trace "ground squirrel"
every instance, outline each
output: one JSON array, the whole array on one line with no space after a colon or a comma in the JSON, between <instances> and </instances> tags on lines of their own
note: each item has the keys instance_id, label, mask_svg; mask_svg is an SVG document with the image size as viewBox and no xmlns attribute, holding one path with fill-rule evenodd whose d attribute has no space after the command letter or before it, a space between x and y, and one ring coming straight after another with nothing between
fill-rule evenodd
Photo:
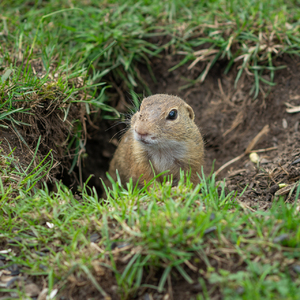
<instances>
[{"instance_id":1,"label":"ground squirrel","mask_svg":"<svg viewBox=\"0 0 300 300\"><path fill-rule=\"evenodd\" d=\"M202 137L199 130L194 121L194 111L188 104L179 97L162 94L158 94L145 98L142 102L139 110L131 118L130 127L121 140L110 164L109 173L115 181L117 168L122 184L125 184L132 177L134 185L143 173L138 185L143 186L145 181L147 182L153 178L153 169L156 175L164 171L169 170L164 176L173 174L173 184L176 185L180 176L180 169L187 171L191 170L191 181L195 183L200 182L197 173L201 174L201 167L203 163L204 150ZM158 178L160 182L164 178Z\"/></svg>"}]
</instances>

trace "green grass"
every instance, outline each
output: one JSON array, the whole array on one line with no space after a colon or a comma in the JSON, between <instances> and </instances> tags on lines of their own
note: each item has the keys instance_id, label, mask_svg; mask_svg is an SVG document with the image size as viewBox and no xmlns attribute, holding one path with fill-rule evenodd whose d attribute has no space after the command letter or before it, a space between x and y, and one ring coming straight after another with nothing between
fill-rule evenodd
<instances>
[{"instance_id":1,"label":"green grass","mask_svg":"<svg viewBox=\"0 0 300 300\"><path fill-rule=\"evenodd\" d=\"M214 177L202 180L196 187L182 180L175 189L170 184L156 185L154 189L138 189L129 183L126 190L114 182L106 200L99 199L95 191L84 186L79 197L60 183L56 183L56 190L51 192L43 182L55 162L49 159L53 154L41 149L48 133L45 128L38 133L33 158L26 167L18 162L13 152L0 154L0 234L1 250L11 250L0 255L5 257L5 266L16 264L22 268L22 273L38 283L43 282L49 293L58 288L59 295L66 294L75 286L88 286L103 296L110 292L104 283L116 286L121 299L130 299L145 287L150 292L168 293L171 280L174 284L187 283L200 286L201 292L192 299L211 299L220 294L226 299L299 299L300 217L296 204L287 204L282 200L273 203L272 208L266 212L249 210L234 193L227 195L223 185L217 187ZM29 147L25 136L21 135L21 126L36 129L34 116L45 117L50 113L59 114L61 127L65 126L64 137L58 144L65 145L63 151L72 150L73 168L78 161L86 139L84 116L100 110L102 118L112 118L118 114L109 104L108 86L121 86L121 93L128 91L151 93L139 73L138 64L146 64L152 78L151 58L180 55L181 61L169 71L201 64L201 72L194 81L188 81L184 89L204 79L217 61L225 62L225 73L237 67L236 82L246 73L253 78L252 96L257 97L260 92L266 93L265 85L273 87L277 69L283 67L274 61L281 54L299 55L300 43L299 19L300 9L296 1L178 1L59 1L55 0L30 2L3 0L0 4L0 129L13 128L21 141ZM22 300L25 296L21 285L1 286L1 293L14 292ZM82 118L71 114L72 108L82 107ZM92 244L91 237L99 236Z\"/></svg>"},{"instance_id":2,"label":"green grass","mask_svg":"<svg viewBox=\"0 0 300 300\"><path fill-rule=\"evenodd\" d=\"M97 291L104 296L108 293L101 286L109 273L113 285L117 286L121 299L131 299L141 288L146 287L158 292L167 293L169 275L175 283L185 281L194 285L198 283L203 286L203 294L196 299L209 299L222 292L224 299L298 299L300 282L296 272L300 257L300 216L294 205L288 205L280 200L268 211L250 211L239 204L238 198L233 194L225 195L224 188L218 191L213 177L209 179L203 179L196 187L182 178L177 187L172 188L170 184L156 184L154 188L142 191L135 189L130 183L127 190L114 183L108 199L103 202L91 190L84 188L80 199L76 198L68 188L57 182L57 192L49 192L46 188L26 190L22 188L14 191L14 197L7 197L11 192L7 186L6 197L1 199L0 234L4 249L12 249L8 254L2 254L7 260L7 266L16 263L29 277L37 279L43 277L49 292L58 288L60 296L70 289L72 280L80 282L87 281L91 289ZM20 299L24 296L22 288L11 287L11 291L18 291ZM96 234L99 239L91 244L90 238ZM144 282L151 269L154 277ZM26 177L27 186L31 185L30 178ZM10 167L10 163L6 163L6 168Z\"/></svg>"},{"instance_id":3,"label":"green grass","mask_svg":"<svg viewBox=\"0 0 300 300\"><path fill-rule=\"evenodd\" d=\"M273 63L273 58L282 53L299 54L299 24L300 8L291 1L226 1L222 0L200 2L190 1L107 1L103 2L91 0L86 3L53 0L46 3L37 1L34 7L26 5L23 1L15 1L13 7L10 1L2 1L0 8L2 12L2 39L6 43L1 45L2 61L13 61L12 53L19 57L20 52L27 58L32 52L42 58L46 69L54 58L62 64L61 68L67 69L72 65L75 74L80 74L80 68L85 67L94 70L94 80L104 79L118 83L123 80L130 90L141 84L147 91L147 87L139 75L137 62L146 63L150 69L150 60L152 56L163 56L166 51L172 55L177 54L182 56L182 62L172 70L185 63L204 62L206 66L195 82L204 80L209 70L217 60L227 59L226 73L237 60L240 66L236 79L237 81L245 70L254 77L253 96L258 96L261 81L272 85L277 67ZM266 73L270 76L268 80L261 76Z\"/></svg>"}]
</instances>

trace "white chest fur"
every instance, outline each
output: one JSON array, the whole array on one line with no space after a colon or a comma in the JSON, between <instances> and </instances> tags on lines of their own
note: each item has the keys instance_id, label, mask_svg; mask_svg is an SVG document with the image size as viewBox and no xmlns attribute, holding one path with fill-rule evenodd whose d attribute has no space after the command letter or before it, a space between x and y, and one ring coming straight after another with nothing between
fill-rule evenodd
<instances>
[{"instance_id":1,"label":"white chest fur","mask_svg":"<svg viewBox=\"0 0 300 300\"><path fill-rule=\"evenodd\" d=\"M174 162L175 160L179 160L179 161L184 159L186 155L186 149L181 143L172 141L169 145L164 145L164 147L160 147L160 144L151 146L153 145L147 147L148 157L149 157L152 164L157 173L158 174L164 171L172 169L174 166Z\"/></svg>"}]
</instances>

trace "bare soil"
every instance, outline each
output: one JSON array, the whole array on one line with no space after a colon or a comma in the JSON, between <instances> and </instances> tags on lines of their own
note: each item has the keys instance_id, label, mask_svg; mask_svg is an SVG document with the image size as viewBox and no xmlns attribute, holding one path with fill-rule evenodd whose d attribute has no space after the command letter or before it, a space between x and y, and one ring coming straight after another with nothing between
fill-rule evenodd
<instances>
[{"instance_id":1,"label":"bare soil","mask_svg":"<svg viewBox=\"0 0 300 300\"><path fill-rule=\"evenodd\" d=\"M212 69L203 83L197 83L188 89L181 89L191 80L195 80L201 73L204 66L199 65L190 70L185 65L172 72L167 71L179 62L181 58L175 59L167 56L162 59L152 59L152 68L156 78L155 83L144 65L140 65L140 73L149 86L152 93L166 93L180 96L190 104L195 112L195 120L201 131L205 141L206 157L204 169L206 176L211 172L213 164L215 171L229 161L243 154L249 144L265 126L269 125L269 132L260 139L254 148L258 153L260 161L258 165L251 162L248 155L230 165L218 174L218 179L228 178L226 182L229 191L236 190L240 192L248 185L247 190L243 198L249 205L262 208L268 208L278 192L278 184L287 184L287 199L292 199L291 190L295 192L294 184L300 177L300 163L296 162L300 154L299 143L300 135L298 130L299 124L299 114L286 113L287 103L296 106L300 105L299 67L300 63L299 58L286 56L277 59L275 66L285 65L287 67L275 73L275 86L271 87L266 84L261 84L259 97L255 100L250 93L254 80L252 76L244 74L235 87L235 81L238 66L234 66L228 74L224 74L225 62L219 62ZM84 179L91 174L95 174L92 182L101 192L101 185L99 177L104 177L118 140L121 135L116 134L126 126L121 125L115 126L113 122L101 122L99 131L89 131L91 138L87 143L88 158L85 162ZM121 107L121 97L115 103L116 107ZM265 73L264 78L269 81L269 75ZM127 101L130 103L129 94Z\"/></svg>"}]
</instances>

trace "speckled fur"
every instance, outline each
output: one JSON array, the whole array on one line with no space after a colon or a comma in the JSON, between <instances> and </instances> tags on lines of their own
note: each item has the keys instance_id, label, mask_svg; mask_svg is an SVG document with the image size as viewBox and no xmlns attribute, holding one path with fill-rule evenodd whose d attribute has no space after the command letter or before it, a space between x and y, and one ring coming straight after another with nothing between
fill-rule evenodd
<instances>
[{"instance_id":1,"label":"speckled fur","mask_svg":"<svg viewBox=\"0 0 300 300\"><path fill-rule=\"evenodd\" d=\"M158 174L166 170L171 171L166 175L173 174L174 183L179 180L180 168L186 171L191 170L191 181L195 183L200 182L197 173L201 174L201 167L203 164L204 154L204 150L202 137L198 128L194 122L194 113L191 107L184 101L178 97L162 94L157 94L144 99L141 105L140 110L133 115L131 121L131 126L128 131L124 134L111 162L109 170L109 174L116 180L116 169L118 170L122 184L126 183L131 177L135 185L140 175L144 174L139 183L142 187L145 181L147 182L153 178L152 164L155 174ZM167 116L172 109L177 109L178 115L175 120L168 120ZM147 135L147 144L140 141L136 132ZM163 177L157 180L163 180Z\"/></svg>"}]
</instances>

